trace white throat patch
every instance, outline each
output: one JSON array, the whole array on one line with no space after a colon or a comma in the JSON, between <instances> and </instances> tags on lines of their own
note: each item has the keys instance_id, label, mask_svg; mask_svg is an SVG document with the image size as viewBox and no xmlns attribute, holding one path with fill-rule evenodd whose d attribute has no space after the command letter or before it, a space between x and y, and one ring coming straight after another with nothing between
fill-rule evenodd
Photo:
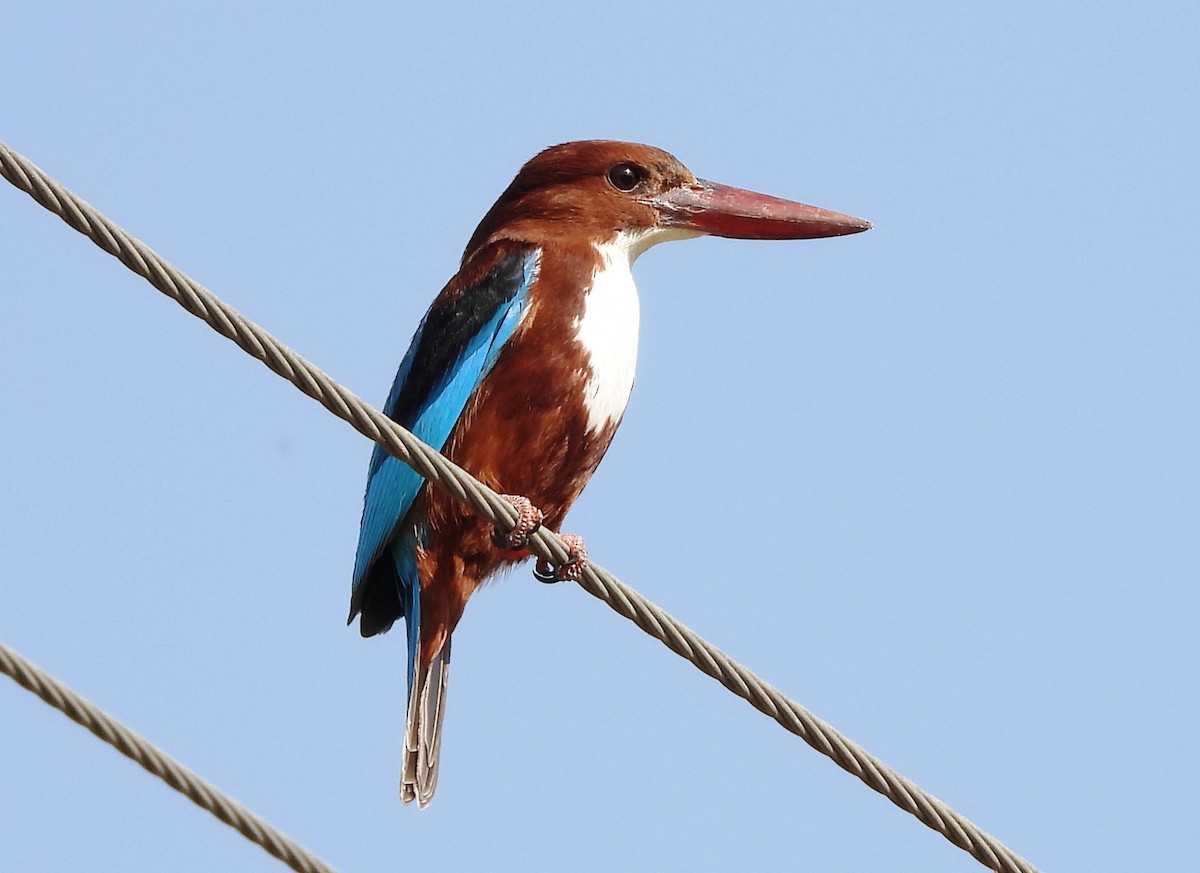
<instances>
[{"instance_id":1,"label":"white throat patch","mask_svg":"<svg viewBox=\"0 0 1200 873\"><path fill-rule=\"evenodd\" d=\"M584 390L584 401L588 416L588 431L596 431L621 420L633 387L636 367L640 313L638 295L631 271L633 261L648 248L659 242L696 236L695 232L653 228L640 231L621 231L612 241L596 246L602 262L585 297L583 314L576 320L576 337L587 352L591 371Z\"/></svg>"}]
</instances>

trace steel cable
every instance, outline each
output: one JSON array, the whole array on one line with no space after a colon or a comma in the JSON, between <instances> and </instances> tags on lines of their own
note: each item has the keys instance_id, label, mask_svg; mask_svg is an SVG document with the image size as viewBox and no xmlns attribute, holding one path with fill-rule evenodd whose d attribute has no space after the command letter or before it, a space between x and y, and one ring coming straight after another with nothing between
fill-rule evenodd
<instances>
[{"instance_id":1,"label":"steel cable","mask_svg":"<svg viewBox=\"0 0 1200 873\"><path fill-rule=\"evenodd\" d=\"M250 321L46 175L38 168L0 141L0 173L11 182L206 323L342 419L506 532L516 522L516 511L498 495ZM578 585L716 680L853 775L990 868L1003 873L1036 873L1037 868L969 821L709 643L601 567L590 563ZM558 564L568 559L567 549L557 535L541 529L531 537L529 547L538 556Z\"/></svg>"},{"instance_id":2,"label":"steel cable","mask_svg":"<svg viewBox=\"0 0 1200 873\"><path fill-rule=\"evenodd\" d=\"M336 873L336 869L328 865L184 766L3 644L0 644L0 671L125 755L281 861L298 873Z\"/></svg>"}]
</instances>

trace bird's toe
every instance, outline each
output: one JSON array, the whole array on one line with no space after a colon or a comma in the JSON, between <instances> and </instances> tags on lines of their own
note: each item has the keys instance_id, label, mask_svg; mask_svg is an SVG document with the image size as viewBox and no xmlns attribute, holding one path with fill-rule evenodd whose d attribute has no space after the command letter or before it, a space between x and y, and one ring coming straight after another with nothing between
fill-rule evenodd
<instances>
[{"instance_id":1,"label":"bird's toe","mask_svg":"<svg viewBox=\"0 0 1200 873\"><path fill-rule=\"evenodd\" d=\"M557 566L552 565L543 558L539 558L534 570L534 577L544 583L551 583L569 581L577 581L582 575L588 564L588 550L581 536L570 534L564 534L560 536L568 548L568 560Z\"/></svg>"},{"instance_id":2,"label":"bird's toe","mask_svg":"<svg viewBox=\"0 0 1200 873\"><path fill-rule=\"evenodd\" d=\"M502 494L499 496L515 508L519 516L512 529L507 534L501 534L498 530L494 530L492 535L493 543L499 548L511 551L523 551L527 545L530 536L540 528L543 520L543 514L528 498L518 495Z\"/></svg>"}]
</instances>

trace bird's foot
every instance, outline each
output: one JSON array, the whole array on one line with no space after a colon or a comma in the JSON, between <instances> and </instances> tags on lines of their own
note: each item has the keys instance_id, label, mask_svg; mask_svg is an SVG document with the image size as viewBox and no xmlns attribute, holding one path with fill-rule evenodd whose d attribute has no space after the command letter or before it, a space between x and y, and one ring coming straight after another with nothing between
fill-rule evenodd
<instances>
[{"instance_id":1,"label":"bird's foot","mask_svg":"<svg viewBox=\"0 0 1200 873\"><path fill-rule=\"evenodd\" d=\"M557 582L572 581L578 581L588 564L588 552L582 536L567 534L560 536L567 547L569 560L555 567L543 558L538 559L533 574L538 581L549 584Z\"/></svg>"},{"instance_id":2,"label":"bird's foot","mask_svg":"<svg viewBox=\"0 0 1200 873\"><path fill-rule=\"evenodd\" d=\"M516 523L507 534L501 534L495 529L492 534L493 543L499 548L511 551L523 551L527 545L530 536L540 528L543 520L543 513L525 496L501 494L500 497L516 509L518 516Z\"/></svg>"}]
</instances>

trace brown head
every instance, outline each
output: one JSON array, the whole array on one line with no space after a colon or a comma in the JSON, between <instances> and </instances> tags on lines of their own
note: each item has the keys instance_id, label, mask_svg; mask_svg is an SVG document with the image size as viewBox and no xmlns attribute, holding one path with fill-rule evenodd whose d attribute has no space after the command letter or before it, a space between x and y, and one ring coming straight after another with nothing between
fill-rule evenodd
<instances>
[{"instance_id":1,"label":"brown head","mask_svg":"<svg viewBox=\"0 0 1200 873\"><path fill-rule=\"evenodd\" d=\"M869 222L823 209L701 180L669 153L648 145L591 139L549 147L527 163L482 220L467 246L466 255L492 240L503 238L537 243L574 237L594 243L608 242L623 230L645 237L641 250L656 242L705 234L744 239L804 239L851 234L871 228Z\"/></svg>"}]
</instances>

